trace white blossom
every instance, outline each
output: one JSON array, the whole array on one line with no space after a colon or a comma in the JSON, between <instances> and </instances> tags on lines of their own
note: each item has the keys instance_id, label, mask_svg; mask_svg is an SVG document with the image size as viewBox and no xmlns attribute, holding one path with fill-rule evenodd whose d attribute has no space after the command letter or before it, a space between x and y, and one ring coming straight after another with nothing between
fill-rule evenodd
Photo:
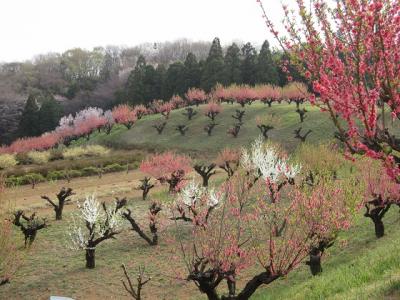
<instances>
[{"instance_id":1,"label":"white blossom","mask_svg":"<svg viewBox=\"0 0 400 300\"><path fill-rule=\"evenodd\" d=\"M185 186L181 191L180 193L180 197L184 204L188 206L192 206L196 204L196 202L200 200L204 193L204 188L203 188L197 183L193 180Z\"/></svg>"},{"instance_id":2,"label":"white blossom","mask_svg":"<svg viewBox=\"0 0 400 300\"><path fill-rule=\"evenodd\" d=\"M272 182L276 182L283 176L288 179L293 179L299 172L302 166L298 165L289 165L287 161L280 157L278 151L271 146L265 148L263 144L263 138L259 137L251 146L250 152L245 149L242 151L241 162L242 167L249 172L253 172L257 177L260 172L263 178Z\"/></svg>"},{"instance_id":3,"label":"white blossom","mask_svg":"<svg viewBox=\"0 0 400 300\"><path fill-rule=\"evenodd\" d=\"M210 207L216 207L221 201L224 195L220 193L216 193L214 189L211 189L208 194L208 198L207 205Z\"/></svg>"},{"instance_id":4,"label":"white blossom","mask_svg":"<svg viewBox=\"0 0 400 300\"><path fill-rule=\"evenodd\" d=\"M92 225L96 223L100 218L104 218L104 214L102 210L101 211L101 206L99 202L97 200L94 194L87 196L82 206L78 201L78 207L80 210L82 217L82 219Z\"/></svg>"}]
</instances>

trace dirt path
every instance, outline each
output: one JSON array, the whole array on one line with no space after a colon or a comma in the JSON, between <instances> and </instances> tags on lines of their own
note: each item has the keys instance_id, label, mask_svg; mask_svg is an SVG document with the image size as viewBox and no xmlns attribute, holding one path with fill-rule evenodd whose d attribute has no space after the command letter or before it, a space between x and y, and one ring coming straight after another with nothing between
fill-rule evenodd
<instances>
[{"instance_id":1,"label":"dirt path","mask_svg":"<svg viewBox=\"0 0 400 300\"><path fill-rule=\"evenodd\" d=\"M43 199L41 199L41 195L46 195L52 198L56 198L55 195L62 187L71 187L77 195L71 199L79 200L89 194L95 193L101 201L112 201L116 196L120 197L141 197L141 191L134 188L140 184L139 180L143 178L144 174L137 170L128 172L122 172L106 174L99 178L96 176L76 178L69 183L64 180L40 183L33 189L28 185L7 189L4 195L4 199L8 200L13 209L36 210L49 210L51 209ZM158 183L152 191L162 188ZM65 208L67 210L72 206L70 205Z\"/></svg>"}]
</instances>

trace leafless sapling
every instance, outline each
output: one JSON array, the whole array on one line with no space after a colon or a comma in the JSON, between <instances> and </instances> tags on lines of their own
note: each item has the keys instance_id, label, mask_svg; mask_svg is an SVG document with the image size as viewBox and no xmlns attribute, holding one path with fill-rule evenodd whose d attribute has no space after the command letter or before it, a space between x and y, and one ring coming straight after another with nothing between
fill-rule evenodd
<instances>
[{"instance_id":1,"label":"leafless sapling","mask_svg":"<svg viewBox=\"0 0 400 300\"><path fill-rule=\"evenodd\" d=\"M296 111L299 115L300 119L300 122L303 123L306 117L306 113L308 112L304 107L303 109L297 108Z\"/></svg>"},{"instance_id":2,"label":"leafless sapling","mask_svg":"<svg viewBox=\"0 0 400 300\"><path fill-rule=\"evenodd\" d=\"M149 228L151 233L151 237L150 237L141 229L139 225L134 218L130 209L125 209L127 210L122 213L123 218L127 220L128 220L131 225L133 231L135 232L151 246L154 246L158 244L158 239L157 216L160 211L161 211L161 207L158 203L154 202L150 205L149 210Z\"/></svg>"},{"instance_id":3,"label":"leafless sapling","mask_svg":"<svg viewBox=\"0 0 400 300\"><path fill-rule=\"evenodd\" d=\"M152 126L153 127L157 130L157 131L160 136L163 132L166 126L167 122L160 122L162 123L158 123Z\"/></svg>"},{"instance_id":4,"label":"leafless sapling","mask_svg":"<svg viewBox=\"0 0 400 300\"><path fill-rule=\"evenodd\" d=\"M24 236L25 247L31 246L35 239L38 231L49 226L46 219L44 217L41 221L36 215L36 213L31 214L33 215L27 216L25 215L23 210L17 210L14 214L12 222L15 226L19 227Z\"/></svg>"},{"instance_id":5,"label":"leafless sapling","mask_svg":"<svg viewBox=\"0 0 400 300\"><path fill-rule=\"evenodd\" d=\"M47 196L44 195L40 197L45 200L52 206L54 210L56 215L55 218L57 220L62 220L62 216L64 205L71 201L72 200L67 198L69 198L75 194L71 188L67 188L63 187L58 194L56 194L57 199L58 201L58 205Z\"/></svg>"},{"instance_id":6,"label":"leafless sapling","mask_svg":"<svg viewBox=\"0 0 400 300\"><path fill-rule=\"evenodd\" d=\"M126 281L126 283L123 279L121 280L125 289L133 299L137 300L141 300L142 298L141 293L144 286L147 283L151 280L151 277L145 278L145 269L140 267L139 266L139 271L137 276L136 279L137 283L135 288L130 277L126 269L125 265L122 265L121 267L123 270Z\"/></svg>"},{"instance_id":7,"label":"leafless sapling","mask_svg":"<svg viewBox=\"0 0 400 300\"><path fill-rule=\"evenodd\" d=\"M239 124L235 124L234 127L231 128L227 130L227 133L231 135L235 138L237 138L238 135L240 131L241 127L241 125Z\"/></svg>"},{"instance_id":8,"label":"leafless sapling","mask_svg":"<svg viewBox=\"0 0 400 300\"><path fill-rule=\"evenodd\" d=\"M204 128L204 131L206 131L209 137L210 136L212 135L212 132L216 125L217 126L218 124L212 122L212 123L207 124Z\"/></svg>"},{"instance_id":9,"label":"leafless sapling","mask_svg":"<svg viewBox=\"0 0 400 300\"><path fill-rule=\"evenodd\" d=\"M177 132L178 130L182 136L184 136L188 130L189 129L188 126L184 125L178 125L176 128Z\"/></svg>"},{"instance_id":10,"label":"leafless sapling","mask_svg":"<svg viewBox=\"0 0 400 300\"><path fill-rule=\"evenodd\" d=\"M302 127L297 128L299 129L294 130L295 138L299 139L301 142L305 142L307 137L308 137L308 136L312 131L313 130L309 130L303 135L301 135Z\"/></svg>"},{"instance_id":11,"label":"leafless sapling","mask_svg":"<svg viewBox=\"0 0 400 300\"><path fill-rule=\"evenodd\" d=\"M151 178L146 176L147 177L143 177L145 178L140 180L141 184L135 189L140 190L142 190L142 199L145 200L146 200L147 196L150 191L155 185L150 182Z\"/></svg>"},{"instance_id":12,"label":"leafless sapling","mask_svg":"<svg viewBox=\"0 0 400 300\"><path fill-rule=\"evenodd\" d=\"M233 118L238 121L238 124L241 125L243 124L243 118L245 114L245 110L240 110L236 109L235 111L235 115L232 115L232 119Z\"/></svg>"},{"instance_id":13,"label":"leafless sapling","mask_svg":"<svg viewBox=\"0 0 400 300\"><path fill-rule=\"evenodd\" d=\"M268 132L273 129L274 129L274 127L270 125L260 124L256 126L260 129L260 130L263 136L267 141L268 138Z\"/></svg>"},{"instance_id":14,"label":"leafless sapling","mask_svg":"<svg viewBox=\"0 0 400 300\"><path fill-rule=\"evenodd\" d=\"M197 114L197 110L196 112L192 107L187 107L185 108L186 112L181 113L186 116L187 116L187 117L189 121L193 119L192 118Z\"/></svg>"}]
</instances>

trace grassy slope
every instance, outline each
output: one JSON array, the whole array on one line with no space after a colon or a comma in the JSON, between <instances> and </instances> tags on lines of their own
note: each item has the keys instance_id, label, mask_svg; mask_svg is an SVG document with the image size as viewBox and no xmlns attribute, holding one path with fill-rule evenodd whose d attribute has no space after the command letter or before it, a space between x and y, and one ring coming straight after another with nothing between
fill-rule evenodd
<instances>
[{"instance_id":1,"label":"grassy slope","mask_svg":"<svg viewBox=\"0 0 400 300\"><path fill-rule=\"evenodd\" d=\"M246 114L244 118L244 124L237 139L232 137L225 132L236 122L231 116L237 109L241 109L239 105L232 105L224 104L222 113L215 119L218 124L210 138L203 129L210 119L203 115L204 106L195 109L199 112L191 121L187 121L186 117L182 115L183 109L173 111L163 134L159 136L152 125L163 119L159 114L148 116L138 121L134 128L127 130L118 125L108 137L103 133L94 133L91 139L91 143L103 143L114 146L126 148L165 149L174 149L188 151L197 151L214 153L227 146L240 146L247 145L261 133L256 126L256 117L272 113L281 118L280 124L274 124L276 129L270 131L270 137L272 141L281 143L290 151L299 144L299 140L294 139L293 130L301 126L304 130L313 129L308 141L313 142L332 139L334 129L326 114L321 113L317 108L306 106L309 111L305 123L301 124L294 104L276 104L269 108L261 103L257 102L249 106L245 106ZM175 129L178 124L185 124L189 126L189 130L185 136L181 136Z\"/></svg>"},{"instance_id":2,"label":"grassy slope","mask_svg":"<svg viewBox=\"0 0 400 300\"><path fill-rule=\"evenodd\" d=\"M397 207L393 207L385 219L386 231L387 235L378 241L375 237L373 231L373 223L360 215L355 226L349 231L341 234L339 242L328 250L328 254L323 263L323 274L312 278L306 265L292 273L287 278L274 283L269 287L265 287L257 293L254 299L340 299L400 299L400 258L399 254L400 240L399 213Z\"/></svg>"}]
</instances>

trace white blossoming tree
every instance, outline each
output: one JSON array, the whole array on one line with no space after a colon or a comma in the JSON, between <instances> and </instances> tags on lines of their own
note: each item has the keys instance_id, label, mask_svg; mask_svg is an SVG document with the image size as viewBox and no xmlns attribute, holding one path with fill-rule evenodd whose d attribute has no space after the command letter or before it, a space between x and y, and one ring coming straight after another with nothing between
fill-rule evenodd
<instances>
[{"instance_id":1,"label":"white blossoming tree","mask_svg":"<svg viewBox=\"0 0 400 300\"><path fill-rule=\"evenodd\" d=\"M72 248L77 250L81 249L86 251L86 268L92 269L95 268L95 252L97 245L106 240L113 238L120 233L121 223L122 218L121 217L120 209L126 205L126 199L121 200L117 199L111 207L107 207L105 203L100 203L94 195L86 197L85 201L82 204L78 203L79 212L78 217L81 221L77 222L75 217L68 233L72 242Z\"/></svg>"},{"instance_id":2,"label":"white blossoming tree","mask_svg":"<svg viewBox=\"0 0 400 300\"><path fill-rule=\"evenodd\" d=\"M224 196L224 193L220 191L216 191L213 189L208 190L193 180L183 188L176 199L174 205L174 209L178 212L179 216L175 216L171 219L177 220L181 220L194 223L197 226L202 226L206 223L211 212L219 205L221 201Z\"/></svg>"},{"instance_id":3,"label":"white blossoming tree","mask_svg":"<svg viewBox=\"0 0 400 300\"><path fill-rule=\"evenodd\" d=\"M258 180L261 176L266 183L271 193L271 202L274 202L274 194L279 191L287 184L294 184L294 179L300 172L301 166L297 164L291 164L288 157L286 157L281 153L272 145L264 145L264 139L260 136L251 146L250 150L243 149L240 161L241 167L246 171L249 176L252 175L254 178L254 182Z\"/></svg>"}]
</instances>

